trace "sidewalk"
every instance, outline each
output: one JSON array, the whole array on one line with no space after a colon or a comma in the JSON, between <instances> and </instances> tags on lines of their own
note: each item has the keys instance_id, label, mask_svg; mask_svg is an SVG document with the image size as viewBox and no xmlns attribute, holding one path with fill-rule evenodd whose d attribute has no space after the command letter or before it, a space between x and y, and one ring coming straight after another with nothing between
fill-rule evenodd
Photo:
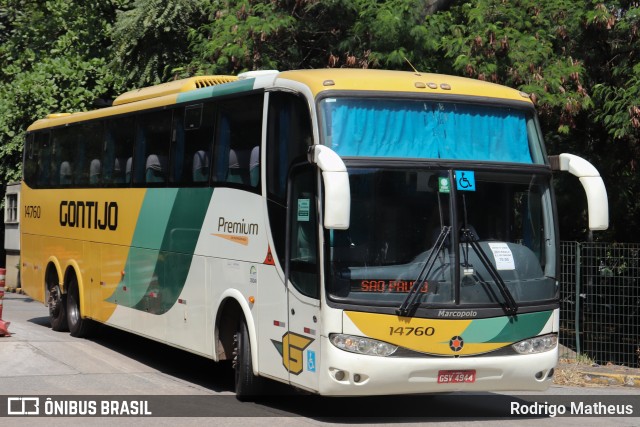
<instances>
[{"instance_id":1,"label":"sidewalk","mask_svg":"<svg viewBox=\"0 0 640 427\"><path fill-rule=\"evenodd\" d=\"M568 385L589 387L598 386L616 386L635 387L640 389L640 369L623 366L613 365L604 365L581 363L568 359L561 359L558 364L554 383L560 385Z\"/></svg>"}]
</instances>

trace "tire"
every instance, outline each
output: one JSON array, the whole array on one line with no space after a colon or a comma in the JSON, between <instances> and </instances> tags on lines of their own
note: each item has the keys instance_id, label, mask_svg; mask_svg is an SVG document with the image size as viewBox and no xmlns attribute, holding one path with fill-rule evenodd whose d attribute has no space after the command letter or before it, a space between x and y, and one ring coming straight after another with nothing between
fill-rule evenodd
<instances>
[{"instance_id":1,"label":"tire","mask_svg":"<svg viewBox=\"0 0 640 427\"><path fill-rule=\"evenodd\" d=\"M253 401L259 398L263 390L263 382L261 378L253 374L253 369L249 336L247 326L245 321L240 321L237 332L234 338L235 356L234 360L235 374L235 390L238 401Z\"/></svg>"},{"instance_id":2,"label":"tire","mask_svg":"<svg viewBox=\"0 0 640 427\"><path fill-rule=\"evenodd\" d=\"M91 330L92 322L90 319L83 319L80 310L80 305L79 290L76 277L74 276L70 279L67 295L67 306L66 310L68 327L71 335L75 337L85 337L89 335Z\"/></svg>"},{"instance_id":3,"label":"tire","mask_svg":"<svg viewBox=\"0 0 640 427\"><path fill-rule=\"evenodd\" d=\"M63 332L68 331L66 308L66 295L62 293L60 287L57 283L53 284L50 283L48 287L48 300L47 300L49 311L49 317L51 328L55 331Z\"/></svg>"}]
</instances>

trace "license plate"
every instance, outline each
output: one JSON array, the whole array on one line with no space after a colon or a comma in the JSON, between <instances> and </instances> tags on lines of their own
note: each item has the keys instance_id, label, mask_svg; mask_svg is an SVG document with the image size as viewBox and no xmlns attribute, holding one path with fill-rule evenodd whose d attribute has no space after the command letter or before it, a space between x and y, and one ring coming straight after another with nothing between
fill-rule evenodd
<instances>
[{"instance_id":1,"label":"license plate","mask_svg":"<svg viewBox=\"0 0 640 427\"><path fill-rule=\"evenodd\" d=\"M438 373L438 384L455 383L474 383L476 378L476 370L440 370Z\"/></svg>"}]
</instances>

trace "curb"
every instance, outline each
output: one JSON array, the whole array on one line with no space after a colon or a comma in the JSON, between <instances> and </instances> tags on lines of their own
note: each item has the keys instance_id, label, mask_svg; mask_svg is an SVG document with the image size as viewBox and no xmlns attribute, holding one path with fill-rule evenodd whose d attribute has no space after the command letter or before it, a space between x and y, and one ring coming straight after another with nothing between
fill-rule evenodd
<instances>
[{"instance_id":1,"label":"curb","mask_svg":"<svg viewBox=\"0 0 640 427\"><path fill-rule=\"evenodd\" d=\"M640 388L640 375L628 374L624 374L604 373L589 371L579 371L580 374L585 382L590 384L606 386L622 386Z\"/></svg>"}]
</instances>

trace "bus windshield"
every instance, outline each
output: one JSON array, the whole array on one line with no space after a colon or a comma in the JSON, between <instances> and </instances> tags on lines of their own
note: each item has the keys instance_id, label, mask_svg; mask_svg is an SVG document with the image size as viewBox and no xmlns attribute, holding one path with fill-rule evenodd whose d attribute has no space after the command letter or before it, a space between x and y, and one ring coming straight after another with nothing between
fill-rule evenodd
<instances>
[{"instance_id":1,"label":"bus windshield","mask_svg":"<svg viewBox=\"0 0 640 427\"><path fill-rule=\"evenodd\" d=\"M484 161L535 164L544 164L544 156L532 110L500 106L407 99L375 98L340 98L324 98L320 103L323 142L343 157L409 158Z\"/></svg>"},{"instance_id":2,"label":"bus windshield","mask_svg":"<svg viewBox=\"0 0 640 427\"><path fill-rule=\"evenodd\" d=\"M452 191L450 179L461 171L441 169L422 169L360 168L350 167L349 171L351 191L351 224L348 230L327 230L328 250L328 295L333 301L399 307L422 274L423 283L416 285L417 303L437 306L461 304L497 306L507 304L506 298L513 298L517 304L553 300L556 296L554 232L548 176L531 173L495 171L474 171L474 191Z\"/></svg>"}]
</instances>

